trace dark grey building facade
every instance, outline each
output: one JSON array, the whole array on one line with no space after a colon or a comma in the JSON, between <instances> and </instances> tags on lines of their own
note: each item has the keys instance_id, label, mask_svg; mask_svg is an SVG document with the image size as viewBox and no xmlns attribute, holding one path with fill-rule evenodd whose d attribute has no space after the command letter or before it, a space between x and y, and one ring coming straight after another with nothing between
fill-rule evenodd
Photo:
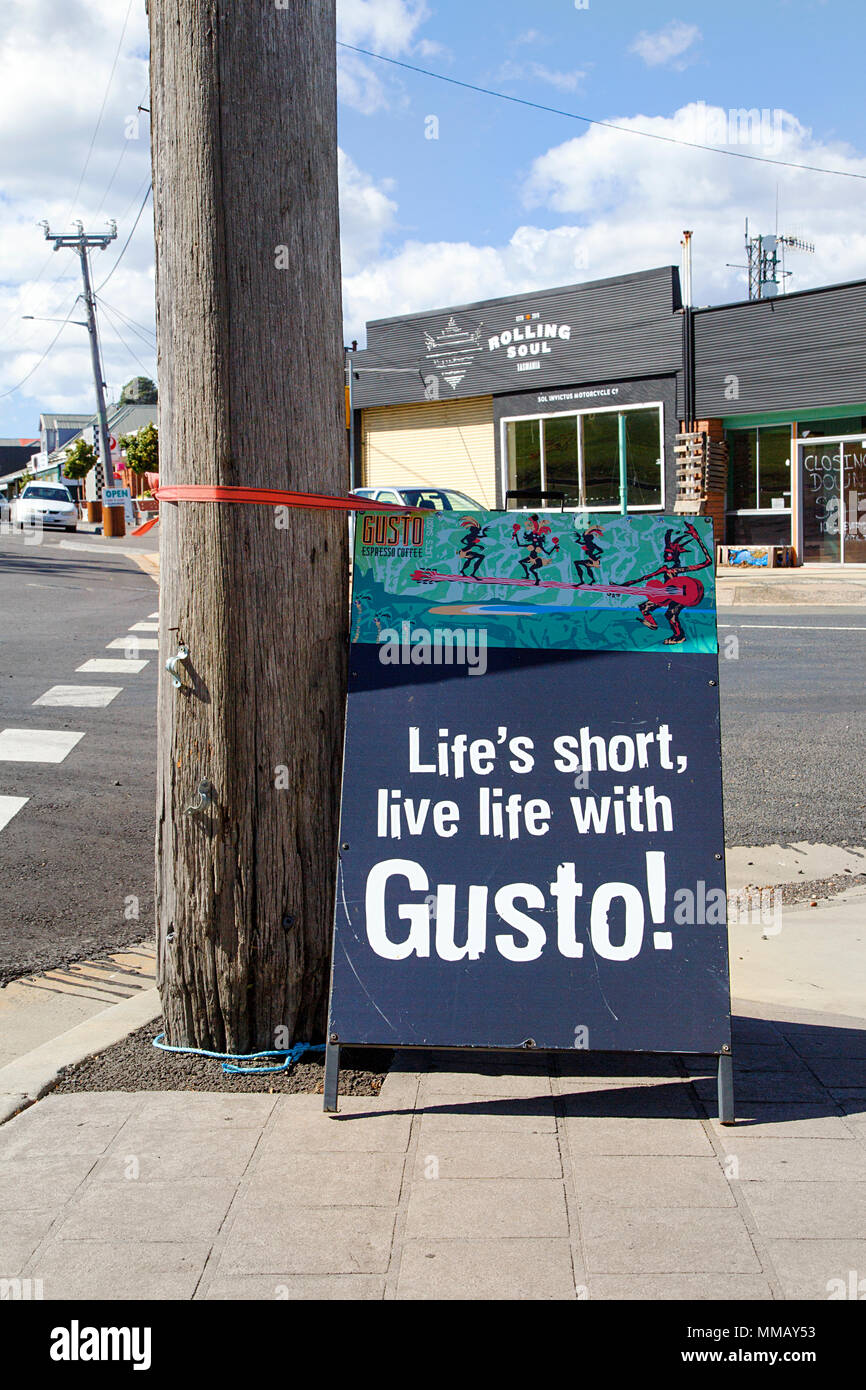
<instances>
[{"instance_id":1,"label":"dark grey building facade","mask_svg":"<svg viewBox=\"0 0 866 1390\"><path fill-rule=\"evenodd\" d=\"M618 438L624 428L629 510L673 510L677 501L675 435L685 424L728 442L730 462L727 487L714 504L718 540L743 545L792 544L799 560L831 562L866 560L866 433L866 362L861 347L866 331L866 280L762 300L683 310L678 269L670 267L369 323L367 348L351 357L357 485L424 483L457 487L486 506L504 506L506 491L542 488L563 492L567 506L592 510L620 510Z\"/></svg>"}]
</instances>

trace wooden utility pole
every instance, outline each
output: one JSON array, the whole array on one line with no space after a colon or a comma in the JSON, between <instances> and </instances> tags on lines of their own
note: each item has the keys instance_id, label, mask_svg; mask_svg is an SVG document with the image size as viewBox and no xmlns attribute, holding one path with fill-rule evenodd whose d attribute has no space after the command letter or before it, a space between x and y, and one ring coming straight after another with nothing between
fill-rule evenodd
<instances>
[{"instance_id":1,"label":"wooden utility pole","mask_svg":"<svg viewBox=\"0 0 866 1390\"><path fill-rule=\"evenodd\" d=\"M156 858L159 982L169 1043L234 1052L310 1039L324 1028L337 842L347 626L347 525L340 513L288 511L258 506L183 502L161 506L159 753ZM344 494L347 487L338 216L334 0L150 0L153 167L157 276L161 482L236 485ZM189 651L177 690L164 664L183 644Z\"/></svg>"}]
</instances>

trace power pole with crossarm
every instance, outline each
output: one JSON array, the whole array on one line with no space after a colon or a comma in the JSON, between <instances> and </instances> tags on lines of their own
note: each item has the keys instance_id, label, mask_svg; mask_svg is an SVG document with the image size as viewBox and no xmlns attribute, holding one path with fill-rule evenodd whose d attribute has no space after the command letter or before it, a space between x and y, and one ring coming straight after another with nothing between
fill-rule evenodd
<instances>
[{"instance_id":1,"label":"power pole with crossarm","mask_svg":"<svg viewBox=\"0 0 866 1390\"><path fill-rule=\"evenodd\" d=\"M90 279L89 252L91 248L105 249L117 235L116 223L109 223L110 230L106 233L96 234L85 234L82 223L78 221L76 234L51 233L47 224L43 224L46 239L54 242L54 251L63 247L74 249L80 257L84 290L82 296L86 310L96 397L99 452L105 484L110 487L114 481L104 392L105 388L102 371L95 311L95 300Z\"/></svg>"}]
</instances>

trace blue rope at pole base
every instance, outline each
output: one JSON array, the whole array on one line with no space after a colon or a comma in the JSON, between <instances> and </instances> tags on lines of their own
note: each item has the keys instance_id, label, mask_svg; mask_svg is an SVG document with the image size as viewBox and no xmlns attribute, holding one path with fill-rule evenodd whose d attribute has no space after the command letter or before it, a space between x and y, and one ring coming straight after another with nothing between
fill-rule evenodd
<instances>
[{"instance_id":1,"label":"blue rope at pole base","mask_svg":"<svg viewBox=\"0 0 866 1390\"><path fill-rule=\"evenodd\" d=\"M164 1032L157 1035L153 1040L153 1047L170 1052L208 1057L222 1061L224 1074L268 1074L288 1071L306 1052L321 1052L325 1050L324 1044L316 1045L301 1042L288 1049L262 1050L247 1054L230 1054L189 1047L169 1045L163 1041L165 1036ZM232 1063L266 1057L280 1057L284 1059L280 1064L260 1066L237 1066Z\"/></svg>"}]
</instances>

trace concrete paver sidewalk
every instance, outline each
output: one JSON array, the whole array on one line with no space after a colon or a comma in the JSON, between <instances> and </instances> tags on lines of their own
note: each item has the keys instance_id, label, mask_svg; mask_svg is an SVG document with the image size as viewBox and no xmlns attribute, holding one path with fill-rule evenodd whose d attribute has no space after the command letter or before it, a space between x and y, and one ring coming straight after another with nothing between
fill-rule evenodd
<instances>
[{"instance_id":1,"label":"concrete paver sidewalk","mask_svg":"<svg viewBox=\"0 0 866 1390\"><path fill-rule=\"evenodd\" d=\"M811 564L805 567L773 569L755 567L718 566L716 572L716 598L719 609L737 605L800 605L833 606L863 605L866 601L866 565Z\"/></svg>"},{"instance_id":2,"label":"concrete paver sidewalk","mask_svg":"<svg viewBox=\"0 0 866 1390\"><path fill-rule=\"evenodd\" d=\"M343 1098L337 1118L323 1115L321 1096L226 1095L214 1093L87 1093L47 1097L0 1127L0 1276L41 1279L45 1298L277 1299L576 1298L827 1299L834 1279L849 1284L851 1269L866 1275L866 1022L767 1006L735 1021L738 1126L723 1129L715 1120L713 1063L689 1058L572 1055L550 1068L541 1057L497 1059L405 1053L375 1099Z\"/></svg>"}]
</instances>

